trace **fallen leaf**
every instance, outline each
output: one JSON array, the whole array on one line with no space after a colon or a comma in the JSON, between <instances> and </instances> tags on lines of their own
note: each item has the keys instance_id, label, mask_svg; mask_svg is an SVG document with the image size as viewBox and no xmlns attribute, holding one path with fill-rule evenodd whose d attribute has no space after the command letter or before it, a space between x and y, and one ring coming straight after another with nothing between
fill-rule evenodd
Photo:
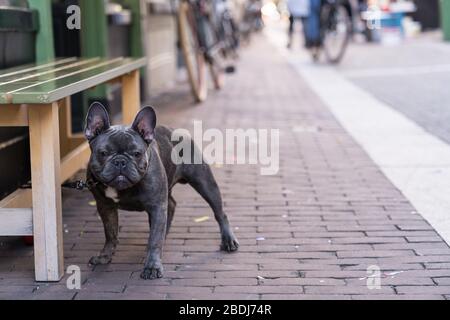
<instances>
[{"instance_id":1,"label":"fallen leaf","mask_svg":"<svg viewBox=\"0 0 450 320\"><path fill-rule=\"evenodd\" d=\"M196 218L193 220L197 223L203 222L209 220L209 216L203 216L201 217Z\"/></svg>"},{"instance_id":2,"label":"fallen leaf","mask_svg":"<svg viewBox=\"0 0 450 320\"><path fill-rule=\"evenodd\" d=\"M385 273L386 276L391 276L399 274L405 272L403 271L397 271L393 272Z\"/></svg>"}]
</instances>

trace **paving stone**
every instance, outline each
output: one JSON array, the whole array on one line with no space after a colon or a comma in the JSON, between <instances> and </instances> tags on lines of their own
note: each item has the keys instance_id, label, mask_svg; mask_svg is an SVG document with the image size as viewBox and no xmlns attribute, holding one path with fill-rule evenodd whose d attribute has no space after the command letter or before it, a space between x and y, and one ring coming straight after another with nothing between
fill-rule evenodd
<instances>
[{"instance_id":1,"label":"paving stone","mask_svg":"<svg viewBox=\"0 0 450 320\"><path fill-rule=\"evenodd\" d=\"M204 128L255 128L280 130L280 169L275 176L261 176L258 165L233 165L211 166L223 195L225 210L241 244L239 253L229 254L219 251L220 238L219 229L207 204L188 186L176 186L173 192L178 204L172 228L164 247L163 257L165 278L151 281L140 279L148 236L148 220L145 214L120 211L120 242L111 265L94 267L86 265L90 257L98 253L104 242L103 227L94 207L88 204L93 199L89 191L63 190L63 222L67 231L64 235L65 265L76 264L82 269L82 285L80 290L68 290L65 284L68 274L57 285L36 283L33 278L33 248L25 246L20 238L0 238L0 299L277 299L450 299L450 248L420 214L410 214L415 210L401 193L387 179L364 151L347 133L303 80L262 36L256 36L251 45L243 50L236 73L229 76L223 90L211 93L203 106L195 106L185 86L150 99L149 104L156 106L159 123L192 130L194 119L202 120ZM367 268L374 265L380 267L382 288L378 290L367 288ZM208 215L209 220L198 223L194 219Z\"/></svg>"}]
</instances>

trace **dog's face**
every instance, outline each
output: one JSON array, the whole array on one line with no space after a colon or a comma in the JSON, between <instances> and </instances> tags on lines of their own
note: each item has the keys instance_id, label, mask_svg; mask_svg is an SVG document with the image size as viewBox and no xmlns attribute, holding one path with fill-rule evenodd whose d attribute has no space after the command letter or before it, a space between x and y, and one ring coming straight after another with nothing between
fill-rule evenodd
<instances>
[{"instance_id":1,"label":"dog's face","mask_svg":"<svg viewBox=\"0 0 450 320\"><path fill-rule=\"evenodd\" d=\"M131 127L119 126L111 126L108 114L105 108L99 103L93 103L90 107L86 118L85 135L90 144L91 150L91 156L89 164L89 168L92 174L102 183L117 190L125 190L135 185L140 182L147 172L149 162L147 151L149 145L153 139L154 131L156 124L156 116L154 110L150 107L143 108L137 115Z\"/></svg>"}]
</instances>

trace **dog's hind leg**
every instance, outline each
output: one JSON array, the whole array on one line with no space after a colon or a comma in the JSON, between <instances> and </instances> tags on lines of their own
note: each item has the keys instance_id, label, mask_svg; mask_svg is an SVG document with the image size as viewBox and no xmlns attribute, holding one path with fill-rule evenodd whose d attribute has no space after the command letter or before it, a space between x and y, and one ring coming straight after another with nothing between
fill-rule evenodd
<instances>
[{"instance_id":1,"label":"dog's hind leg","mask_svg":"<svg viewBox=\"0 0 450 320\"><path fill-rule=\"evenodd\" d=\"M168 201L168 211L167 220L166 237L169 232L170 226L171 226L174 215L175 209L177 204L175 200L172 196L173 195L169 194Z\"/></svg>"},{"instance_id":2,"label":"dog's hind leg","mask_svg":"<svg viewBox=\"0 0 450 320\"><path fill-rule=\"evenodd\" d=\"M188 182L203 198L210 206L214 212L215 218L219 225L220 229L222 242L221 243L221 249L229 252L236 251L239 246L238 242L232 231L227 217L223 210L221 193L209 166L210 165L205 164L199 165L187 165L189 166L185 171L185 177Z\"/></svg>"}]
</instances>

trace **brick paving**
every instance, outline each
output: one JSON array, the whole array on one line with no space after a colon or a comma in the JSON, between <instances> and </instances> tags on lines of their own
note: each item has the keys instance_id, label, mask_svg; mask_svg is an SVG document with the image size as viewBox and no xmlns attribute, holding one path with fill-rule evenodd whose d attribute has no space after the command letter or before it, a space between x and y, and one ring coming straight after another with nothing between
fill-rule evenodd
<instances>
[{"instance_id":1,"label":"brick paving","mask_svg":"<svg viewBox=\"0 0 450 320\"><path fill-rule=\"evenodd\" d=\"M257 165L226 165L213 169L223 193L225 208L241 244L239 252L232 254L220 252L218 228L206 203L187 186L176 187L175 195L178 205L172 229L164 248L165 278L146 282L139 278L148 234L147 217L145 213L120 212L120 244L111 265L91 267L86 264L89 258L100 250L104 240L102 224L96 214L89 192L63 190L65 266L76 264L82 268L82 290L68 290L65 285L67 277L55 284L33 282L33 251L16 238L0 239L0 298L7 299L405 299L444 299L450 297L450 249L433 229L386 178L282 57L261 36L244 50L238 66L238 73L231 76L224 90L211 95L205 105L195 106L184 89L155 99L160 121L173 127L192 128L193 119L202 120L205 128L280 128L280 172L274 176L261 176ZM366 285L367 267L378 265L382 271L381 288L369 290ZM208 221L195 222L196 217L210 216Z\"/></svg>"}]
</instances>

